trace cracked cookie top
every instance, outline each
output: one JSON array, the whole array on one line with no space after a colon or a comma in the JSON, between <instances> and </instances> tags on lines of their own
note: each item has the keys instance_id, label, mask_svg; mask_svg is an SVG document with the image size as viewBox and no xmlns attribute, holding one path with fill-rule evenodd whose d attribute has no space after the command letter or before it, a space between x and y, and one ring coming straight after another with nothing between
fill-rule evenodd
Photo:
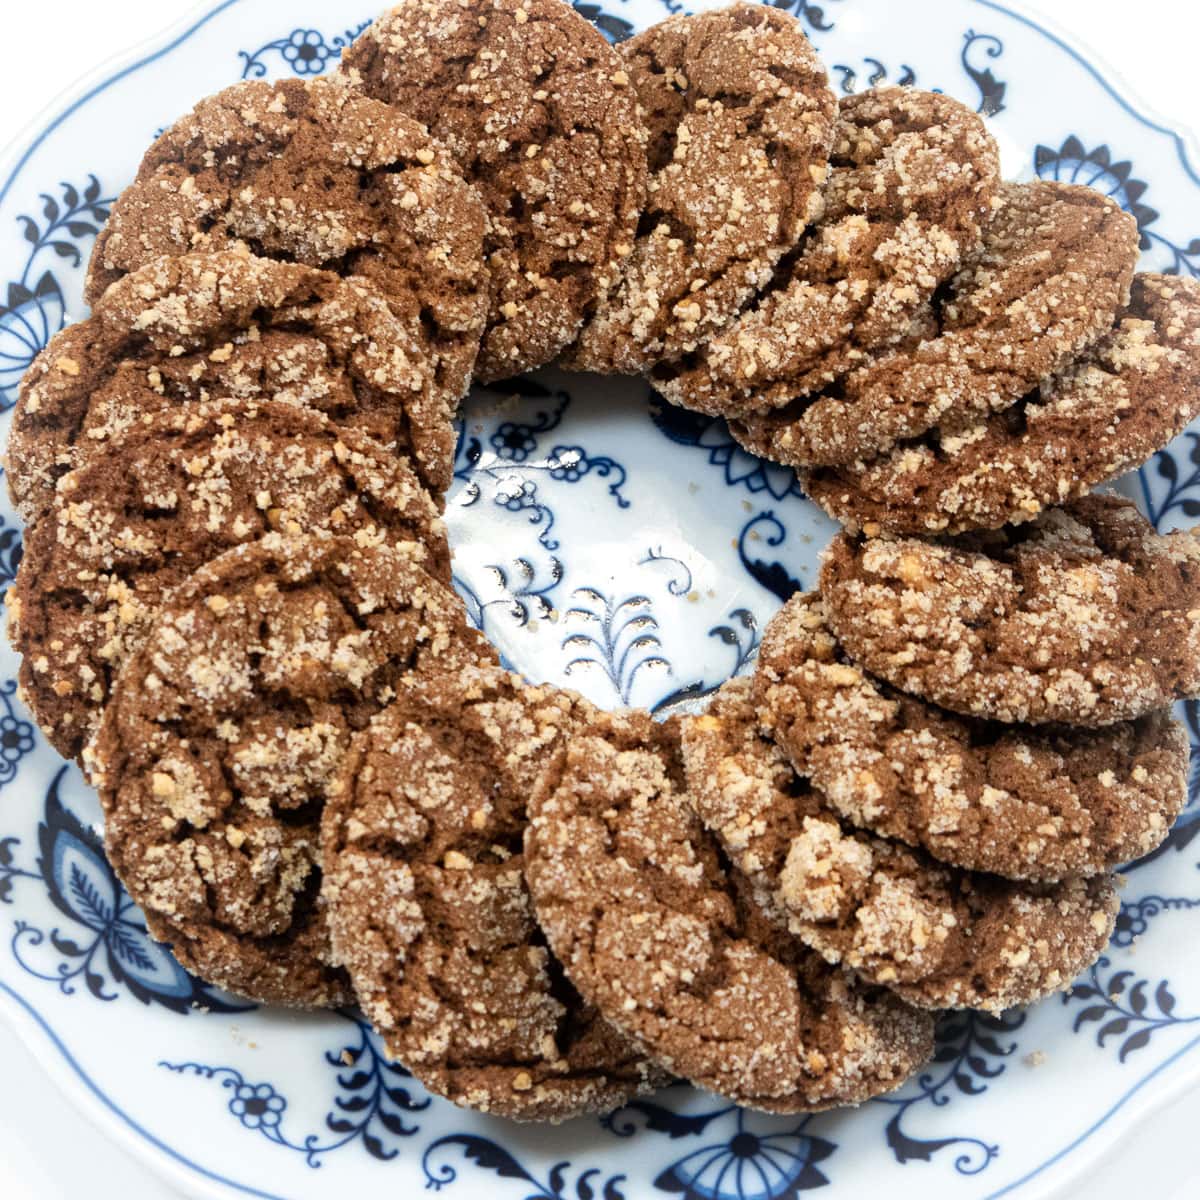
<instances>
[{"instance_id":1,"label":"cracked cookie top","mask_svg":"<svg viewBox=\"0 0 1200 1200\"><path fill-rule=\"evenodd\" d=\"M1129 306L1120 313L1115 328L1091 351L1037 391L1002 412L946 423L920 438L901 442L890 452L867 463L805 471L802 481L809 496L849 529L904 534L956 533L1030 521L1045 509L1089 492L1094 486L1124 474L1167 445L1200 411L1200 281L1153 274L1135 276Z\"/></svg>"},{"instance_id":2,"label":"cracked cookie top","mask_svg":"<svg viewBox=\"0 0 1200 1200\"><path fill-rule=\"evenodd\" d=\"M22 656L21 693L55 748L66 757L78 757L98 723L118 672L142 641L162 602L201 565L270 531L352 536L361 547L381 542L410 542L423 549L425 566L446 584L450 578L450 556L442 522L430 497L405 461L353 430L339 430L318 413L279 402L215 401L175 406L148 417L108 445L106 452L61 480L51 508L29 531L9 610L9 636Z\"/></svg>"},{"instance_id":3,"label":"cracked cookie top","mask_svg":"<svg viewBox=\"0 0 1200 1200\"><path fill-rule=\"evenodd\" d=\"M765 292L730 325L689 357L657 366L650 378L670 401L697 411L728 417L778 413L766 426L776 439L806 411L810 397L874 356L910 338L914 322L931 322L933 294L978 247L1000 185L999 150L978 114L948 96L892 86L845 97L840 101L822 215L796 249L783 258Z\"/></svg>"},{"instance_id":4,"label":"cracked cookie top","mask_svg":"<svg viewBox=\"0 0 1200 1200\"><path fill-rule=\"evenodd\" d=\"M491 276L491 308L476 373L485 383L514 376L549 362L574 339L582 323L612 286L631 247L646 183L645 134L629 75L615 51L593 25L559 0L409 0L377 20L344 54L341 69L355 87L419 120L456 160L466 179L478 188L491 218L485 253Z\"/></svg>"},{"instance_id":5,"label":"cracked cookie top","mask_svg":"<svg viewBox=\"0 0 1200 1200\"><path fill-rule=\"evenodd\" d=\"M1200 691L1200 542L1192 531L1159 535L1129 499L1094 494L1045 512L1031 524L941 543L912 538L860 539L843 534L829 547L820 584L832 627L851 656L894 686L958 712L1004 721L1095 726L1141 717Z\"/></svg>"},{"instance_id":6,"label":"cracked cookie top","mask_svg":"<svg viewBox=\"0 0 1200 1200\"><path fill-rule=\"evenodd\" d=\"M574 369L635 374L691 351L734 319L742 305L767 283L780 256L792 248L819 211L836 107L823 67L795 17L768 6L742 3L718 11L670 18L620 46L625 69L639 97L650 132L648 197L623 279L582 332L566 361Z\"/></svg>"},{"instance_id":7,"label":"cracked cookie top","mask_svg":"<svg viewBox=\"0 0 1200 1200\"><path fill-rule=\"evenodd\" d=\"M23 380L5 455L10 493L20 514L29 522L49 508L58 479L102 452L108 442L152 412L201 399L280 400L320 411L338 425L370 434L393 453L411 455L417 474L439 496L451 482L455 442L452 406L432 386L433 366L420 337L398 320L383 297L370 285L313 268L251 257L238 250L158 260L118 281L101 297L91 317L60 332L36 359Z\"/></svg>"},{"instance_id":8,"label":"cracked cookie top","mask_svg":"<svg viewBox=\"0 0 1200 1200\"><path fill-rule=\"evenodd\" d=\"M545 944L525 885L523 844L527 800L550 761L591 710L586 700L555 688L527 688L501 669L485 668L402 687L396 699L354 741L342 764L335 800L326 807L323 830L325 883L335 953L351 974L357 997L394 1056L431 1090L484 1112L524 1120L562 1120L585 1113L609 1111L667 1078L575 992Z\"/></svg>"},{"instance_id":9,"label":"cracked cookie top","mask_svg":"<svg viewBox=\"0 0 1200 1200\"><path fill-rule=\"evenodd\" d=\"M1116 892L1108 875L1043 884L1018 882L940 864L924 852L856 830L838 815L811 781L797 773L781 748L760 731L751 680L735 680L723 687L705 714L686 723L683 738L689 784L696 810L740 871L746 873L770 918L832 962L845 965L867 981L884 984L912 1003L928 1008L969 1007L998 1013L1055 992L1096 959L1111 932Z\"/></svg>"},{"instance_id":10,"label":"cracked cookie top","mask_svg":"<svg viewBox=\"0 0 1200 1200\"><path fill-rule=\"evenodd\" d=\"M816 594L794 597L769 626L761 650L754 688L760 722L835 810L853 825L924 848L943 862L1020 879L1048 880L1107 871L1160 845L1186 801L1187 745L1181 727L1165 712L1096 730L1003 725L960 717L881 684L848 659L831 630L825 605Z\"/></svg>"},{"instance_id":11,"label":"cracked cookie top","mask_svg":"<svg viewBox=\"0 0 1200 1200\"><path fill-rule=\"evenodd\" d=\"M602 717L571 740L535 793L526 841L527 877L548 940L581 993L669 1070L747 1106L782 1112L805 1111L860 1101L898 1086L932 1048L932 1019L886 992L859 984L767 920L745 879L722 862L717 841L705 831L687 799L677 725L657 726L646 713Z\"/></svg>"},{"instance_id":12,"label":"cracked cookie top","mask_svg":"<svg viewBox=\"0 0 1200 1200\"><path fill-rule=\"evenodd\" d=\"M486 315L489 283L482 255L487 216L477 192L462 179L453 160L414 120L333 80L292 80L273 83L245 81L207 98L159 138L145 156L135 181L118 199L97 242L90 265L85 297L93 305L115 281L161 257L248 247L258 256L332 270L341 276L367 279L386 299L394 316L435 362L433 384L450 413L468 390Z\"/></svg>"},{"instance_id":13,"label":"cracked cookie top","mask_svg":"<svg viewBox=\"0 0 1200 1200\"><path fill-rule=\"evenodd\" d=\"M334 962L321 894L320 821L353 736L392 700L402 677L427 671L461 671L495 659L489 647L468 628L458 598L426 572L414 545L361 547L349 538L293 537L270 533L255 543L235 548L197 572L170 598L118 680L98 735L85 755L104 807L106 852L157 939L169 943L182 965L219 986L262 1002L299 1006L333 1006L350 1000L350 982Z\"/></svg>"}]
</instances>

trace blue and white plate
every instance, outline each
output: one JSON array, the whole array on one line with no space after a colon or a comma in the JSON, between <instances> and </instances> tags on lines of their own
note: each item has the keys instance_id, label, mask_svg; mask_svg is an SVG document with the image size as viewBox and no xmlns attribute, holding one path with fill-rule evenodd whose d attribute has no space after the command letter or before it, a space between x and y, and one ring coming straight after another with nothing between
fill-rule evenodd
<instances>
[{"instance_id":1,"label":"blue and white plate","mask_svg":"<svg viewBox=\"0 0 1200 1200\"><path fill-rule=\"evenodd\" d=\"M1113 945L1070 994L1000 1018L966 1014L943 1021L934 1062L897 1094L850 1111L787 1120L746 1112L680 1086L614 1115L551 1129L518 1127L433 1102L381 1049L354 1014L299 1015L244 1006L191 979L155 944L103 858L95 795L42 741L14 696L17 661L0 651L0 1005L68 1095L124 1145L197 1197L445 1196L447 1200L784 1200L821 1187L827 1196L1063 1196L1069 1180L1150 1112L1200 1081L1200 786L1165 847L1132 868ZM808 586L832 526L805 499L791 474L740 452L720 422L663 407L641 383L540 373L506 395L479 393L467 404L450 508L458 585L476 622L527 677L572 684L605 705L684 706L754 663L763 624L794 589ZM1085 182L1115 196L1138 217L1147 267L1200 273L1200 184L1189 143L1142 112L1101 69L1041 25L993 0L925 0L919 9L889 0L776 0L803 21L845 93L887 80L946 90L988 114L1010 174ZM82 270L100 224L152 137L204 96L240 78L324 73L384 0L226 0L85 85L29 138L0 180L0 412L11 411L22 372L55 330L81 315ZM1200 428L1123 483L1162 529L1200 518ZM602 0L574 5L615 41L685 6L676 0ZM10 581L20 558L20 529L7 503L0 505L0 584ZM1184 715L1200 743L1200 713L1189 705Z\"/></svg>"}]
</instances>

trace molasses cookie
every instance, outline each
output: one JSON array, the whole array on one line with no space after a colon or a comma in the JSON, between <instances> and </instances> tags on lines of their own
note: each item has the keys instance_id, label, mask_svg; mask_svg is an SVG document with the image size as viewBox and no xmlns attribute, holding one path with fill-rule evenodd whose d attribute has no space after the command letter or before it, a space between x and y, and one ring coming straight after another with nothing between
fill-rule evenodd
<instances>
[{"instance_id":1,"label":"molasses cookie","mask_svg":"<svg viewBox=\"0 0 1200 1200\"><path fill-rule=\"evenodd\" d=\"M748 1106L775 1111L802 1111L861 1101L897 1086L932 1050L932 1019L890 995L858 984L766 919L743 876L725 870L716 841L703 830L686 796L677 727L656 725L646 713L599 718L570 741L534 794L526 843L526 875L545 934L579 992L669 1070Z\"/></svg>"},{"instance_id":2,"label":"molasses cookie","mask_svg":"<svg viewBox=\"0 0 1200 1200\"><path fill-rule=\"evenodd\" d=\"M645 132L632 86L620 58L597 29L561 0L481 0L477 3L446 3L442 0L408 0L374 23L343 56L342 69L355 87L419 120L450 151L468 181L479 189L491 219L485 254L491 274L491 309L476 374L485 381L507 378L549 362L574 339L583 321L614 283L629 252L646 188Z\"/></svg>"},{"instance_id":3,"label":"molasses cookie","mask_svg":"<svg viewBox=\"0 0 1200 1200\"><path fill-rule=\"evenodd\" d=\"M1200 692L1200 542L1191 531L1159 536L1129 499L1092 494L1045 512L1032 523L942 544L911 538L860 539L843 534L830 547L820 580L831 626L848 653L866 668L904 691L958 712L1004 721L1098 726L1142 716Z\"/></svg>"},{"instance_id":4,"label":"molasses cookie","mask_svg":"<svg viewBox=\"0 0 1200 1200\"><path fill-rule=\"evenodd\" d=\"M30 529L9 610L9 636L23 657L20 676L22 694L51 743L66 757L77 757L98 723L117 673L142 641L160 606L194 571L232 547L253 541L270 531L353 536L358 544L412 542L425 551L424 566L447 584L450 579L449 552L442 523L430 497L406 463L358 432L338 429L318 413L278 402L214 401L165 409L138 422L86 466L61 478L51 509Z\"/></svg>"},{"instance_id":5,"label":"molasses cookie","mask_svg":"<svg viewBox=\"0 0 1200 1200\"><path fill-rule=\"evenodd\" d=\"M742 305L766 284L780 256L792 248L819 211L836 107L823 67L796 18L769 6L741 3L718 11L671 17L620 46L621 56L644 111L650 134L648 198L623 280L585 328L566 361L574 369L635 374L691 351L734 319Z\"/></svg>"},{"instance_id":6,"label":"molasses cookie","mask_svg":"<svg viewBox=\"0 0 1200 1200\"><path fill-rule=\"evenodd\" d=\"M462 180L453 161L416 122L385 105L328 80L246 81L208 98L157 140L143 160L136 181L117 201L93 253L85 296L93 304L114 281L160 257L223 250L242 243L260 256L330 269L341 276L367 279L384 295L394 315L436 365L434 386L445 410L452 411L469 387L488 306L488 279L482 256L487 215L476 191Z\"/></svg>"},{"instance_id":7,"label":"molasses cookie","mask_svg":"<svg viewBox=\"0 0 1200 1200\"><path fill-rule=\"evenodd\" d=\"M400 687L398 697L351 743L323 824L324 884L335 954L349 972L360 1003L392 1054L432 1091L481 1111L523 1120L561 1120L584 1113L609 1111L667 1078L576 994L547 948L524 883L523 850L527 800L547 762L585 717L589 706L574 694L549 688L523 688L517 678L495 668Z\"/></svg>"},{"instance_id":8,"label":"molasses cookie","mask_svg":"<svg viewBox=\"0 0 1200 1200\"><path fill-rule=\"evenodd\" d=\"M334 964L320 892L320 820L352 738L393 698L401 679L413 672L452 675L492 658L486 644L467 628L457 597L425 572L415 545L360 547L352 538L286 537L272 532L256 543L235 548L199 571L173 595L119 677L95 743L84 752L104 805L106 852L157 939L170 943L182 965L212 983L263 1002L302 1006L333 1005L349 1001L349 981Z\"/></svg>"},{"instance_id":9,"label":"molasses cookie","mask_svg":"<svg viewBox=\"0 0 1200 1200\"><path fill-rule=\"evenodd\" d=\"M1044 182L1001 186L997 212L987 228L981 250L950 283L948 298L938 308L940 332L912 349L902 347L850 373L842 385L804 405L746 420L759 444L769 437L772 459L792 465L835 465L866 459L890 449L898 440L919 436L937 424L1009 408L1044 380L1064 368L1111 329L1117 310L1126 303L1139 250L1137 222L1111 199L1086 187Z\"/></svg>"},{"instance_id":10,"label":"molasses cookie","mask_svg":"<svg viewBox=\"0 0 1200 1200\"><path fill-rule=\"evenodd\" d=\"M392 452L411 454L420 478L439 494L451 481L455 439L451 423L454 406L433 387L434 369L422 334L400 322L379 292L365 283L304 266L280 263L229 251L159 260L119 280L100 298L91 317L60 332L32 364L23 381L7 447L8 484L14 504L28 522L49 507L58 478L102 452L107 442L151 411L205 399L281 400L323 412L338 425L372 434Z\"/></svg>"},{"instance_id":11,"label":"molasses cookie","mask_svg":"<svg viewBox=\"0 0 1200 1200\"><path fill-rule=\"evenodd\" d=\"M1061 989L1099 956L1111 931L1117 899L1109 876L1042 885L1016 882L941 865L920 851L859 832L841 822L817 789L796 773L778 745L760 733L749 680L734 680L721 690L707 713L686 723L682 739L691 797L699 815L755 889L766 913L830 962L847 966L868 982L886 984L911 1003L930 1008L970 1007L995 1012L1035 1001Z\"/></svg>"},{"instance_id":12,"label":"molasses cookie","mask_svg":"<svg viewBox=\"0 0 1200 1200\"><path fill-rule=\"evenodd\" d=\"M770 625L764 638L754 687L761 723L789 756L797 772L812 783L838 814L857 826L925 849L942 862L1019 879L1053 881L1073 874L1095 875L1160 846L1186 801L1187 739L1166 711L1094 731L999 725L957 716L888 688L848 661L829 627L825 606L816 594L794 597Z\"/></svg>"},{"instance_id":13,"label":"molasses cookie","mask_svg":"<svg viewBox=\"0 0 1200 1200\"><path fill-rule=\"evenodd\" d=\"M651 375L656 387L669 401L694 410L728 417L782 411L771 423L773 436L781 439L807 406L804 398L834 382L875 354L909 339L913 322L927 315L935 291L960 267L963 257L977 250L1000 183L999 153L979 115L946 95L895 87L864 92L841 99L822 217L798 248L782 260L767 290L728 327L690 357L657 367Z\"/></svg>"},{"instance_id":14,"label":"molasses cookie","mask_svg":"<svg viewBox=\"0 0 1200 1200\"><path fill-rule=\"evenodd\" d=\"M942 427L867 464L805 472L803 481L811 498L849 529L906 534L954 533L1029 521L1043 511L1137 467L1184 429L1200 412L1200 280L1143 273L1135 278L1130 302L1114 329L1088 356L1005 412Z\"/></svg>"}]
</instances>

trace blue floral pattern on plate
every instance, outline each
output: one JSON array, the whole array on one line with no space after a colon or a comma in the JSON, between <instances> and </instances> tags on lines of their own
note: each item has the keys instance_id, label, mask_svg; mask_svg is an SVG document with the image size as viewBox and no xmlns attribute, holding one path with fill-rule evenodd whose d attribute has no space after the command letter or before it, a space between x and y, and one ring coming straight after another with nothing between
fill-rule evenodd
<instances>
[{"instance_id":1,"label":"blue floral pattern on plate","mask_svg":"<svg viewBox=\"0 0 1200 1200\"><path fill-rule=\"evenodd\" d=\"M981 1186L1008 1193L1065 1168L1057 1159L1107 1112L1107 1129L1126 1126L1152 1078L1200 1081L1200 953L1185 948L1200 905L1200 769L1193 770L1189 805L1161 850L1134 865L1109 953L1063 999L999 1017L957 1013L941 1022L934 1061L896 1093L853 1112L782 1118L743 1111L680 1086L605 1118L536 1132L464 1114L428 1097L383 1051L356 1013L290 1016L242 1005L193 979L155 942L103 857L97 799L41 742L16 695L14 658L2 650L0 685L0 1005L37 1034L32 1043L65 1060L116 1120L226 1193L312 1198L336 1187L555 1200L778 1200L821 1188L830 1196L978 1195ZM729 676L752 670L764 625L788 594L813 582L817 554L833 528L806 500L793 473L745 454L722 423L669 408L634 380L602 381L550 371L476 392L465 407L449 511L457 586L475 623L530 677L579 685L602 704L637 703L663 712L691 708ZM1192 220L1200 181L1182 142L1128 104L1074 51L995 0L935 0L914 23L910 9L880 0L774 0L805 23L843 93L889 81L955 93L994 121L1016 173L1085 182L1112 195L1137 216L1148 266L1196 275L1200 250ZM130 164L106 150L112 130L166 124L200 96L237 78L314 77L328 71L372 15L358 0L295 0L283 22L268 0L223 0L146 63L174 67L150 103L136 66L77 104L16 164L0 191L0 415L12 408L21 375L55 331L79 315L83 262ZM1200 430L1191 430L1122 485L1162 529L1200 521ZM615 43L685 4L677 0L577 0L574 7ZM20 560L19 523L0 503L0 587L12 580ZM1192 704L1183 709L1199 765L1200 721Z\"/></svg>"}]
</instances>

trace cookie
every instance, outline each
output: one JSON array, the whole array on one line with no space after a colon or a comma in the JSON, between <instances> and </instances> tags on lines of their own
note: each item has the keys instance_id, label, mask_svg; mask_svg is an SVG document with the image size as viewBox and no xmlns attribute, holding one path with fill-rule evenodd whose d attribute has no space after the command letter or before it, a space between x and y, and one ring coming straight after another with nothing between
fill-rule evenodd
<instances>
[{"instance_id":1,"label":"cookie","mask_svg":"<svg viewBox=\"0 0 1200 1200\"><path fill-rule=\"evenodd\" d=\"M1017 883L994 876L943 866L921 851L859 832L839 819L819 790L796 772L777 744L760 733L750 680L735 680L720 690L707 713L686 723L682 739L692 800L702 820L754 886L766 913L830 962L847 966L867 981L886 984L911 1003L935 1009L968 1007L997 1013L1059 991L1098 957L1111 933L1117 897L1109 875L1050 884Z\"/></svg>"},{"instance_id":2,"label":"cookie","mask_svg":"<svg viewBox=\"0 0 1200 1200\"><path fill-rule=\"evenodd\" d=\"M384 296L398 322L436 367L432 385L444 408L452 411L468 390L488 307L489 283L482 256L487 215L475 190L465 183L452 160L417 123L390 107L329 80L245 81L206 99L156 141L143 160L135 183L117 200L93 252L85 295L94 304L113 282L161 257L225 250L241 244L263 257L329 269L342 276L366 279Z\"/></svg>"},{"instance_id":3,"label":"cookie","mask_svg":"<svg viewBox=\"0 0 1200 1200\"><path fill-rule=\"evenodd\" d=\"M516 678L496 668L400 689L397 699L353 740L323 822L324 885L335 954L348 969L361 1005L393 1055L433 1092L490 1114L525 1120L561 1120L589 1112L608 1112L667 1078L575 993L545 945L524 881L523 848L527 800L550 756L563 744L589 707L583 699L553 688L524 688Z\"/></svg>"},{"instance_id":4,"label":"cookie","mask_svg":"<svg viewBox=\"0 0 1200 1200\"><path fill-rule=\"evenodd\" d=\"M621 282L590 321L565 360L572 369L633 374L689 352L733 321L742 305L767 283L780 256L791 249L818 213L836 109L823 67L795 17L768 6L743 3L713 12L671 17L621 45L621 56L649 125L649 190L633 250Z\"/></svg>"},{"instance_id":5,"label":"cookie","mask_svg":"<svg viewBox=\"0 0 1200 1200\"><path fill-rule=\"evenodd\" d=\"M829 466L870 459L905 439L919 436L942 421L958 421L1009 408L1040 383L1067 366L1111 329L1117 310L1126 303L1139 248L1137 222L1109 198L1086 187L1053 183L1003 184L996 213L986 230L982 248L948 285L948 298L937 308L938 333L913 348L902 347L866 363L829 392L776 413L744 420L758 443L769 443L771 459L793 466Z\"/></svg>"},{"instance_id":6,"label":"cookie","mask_svg":"<svg viewBox=\"0 0 1200 1200\"><path fill-rule=\"evenodd\" d=\"M876 354L907 340L914 322L931 315L933 294L961 265L964 256L977 250L1000 183L999 151L978 114L946 95L891 87L844 97L840 103L822 217L797 249L783 259L766 291L728 327L687 358L655 368L650 378L670 402L718 417L780 413L768 424L777 438L809 407L805 398L835 382Z\"/></svg>"},{"instance_id":7,"label":"cookie","mask_svg":"<svg viewBox=\"0 0 1200 1200\"><path fill-rule=\"evenodd\" d=\"M383 297L367 284L305 266L279 263L229 251L159 260L115 283L96 305L91 318L62 330L36 359L23 380L6 452L9 493L22 516L30 522L49 507L58 478L102 452L108 441L149 412L189 401L226 398L286 401L323 412L339 426L368 432L395 453L411 454L420 478L439 494L451 483L455 445L451 408L432 390L433 367L422 341L396 319Z\"/></svg>"},{"instance_id":8,"label":"cookie","mask_svg":"<svg viewBox=\"0 0 1200 1200\"><path fill-rule=\"evenodd\" d=\"M408 0L375 22L343 55L342 69L355 87L419 120L451 153L468 181L477 187L491 217L485 252L491 276L491 306L476 375L485 382L511 377L549 362L574 339L582 323L613 284L630 249L646 188L645 134L633 89L619 57L598 30L561 0L496 0L451 4L438 0Z\"/></svg>"},{"instance_id":9,"label":"cookie","mask_svg":"<svg viewBox=\"0 0 1200 1200\"><path fill-rule=\"evenodd\" d=\"M902 690L958 712L1001 721L1096 726L1136 718L1200 692L1200 541L1190 531L1159 536L1129 499L1092 494L1045 512L1030 524L941 544L913 538L860 539L843 534L831 546L820 578L831 627L848 653L868 670Z\"/></svg>"},{"instance_id":10,"label":"cookie","mask_svg":"<svg viewBox=\"0 0 1200 1200\"><path fill-rule=\"evenodd\" d=\"M932 1019L885 992L864 988L766 920L743 877L723 869L716 841L702 829L686 795L676 726L657 727L646 713L599 718L591 729L575 735L534 794L526 843L526 876L546 938L583 996L669 1070L745 1105L784 1113L858 1102L897 1086L932 1050Z\"/></svg>"},{"instance_id":11,"label":"cookie","mask_svg":"<svg viewBox=\"0 0 1200 1200\"><path fill-rule=\"evenodd\" d=\"M1135 468L1163 447L1200 413L1200 280L1142 273L1135 278L1130 303L1112 332L1089 354L1039 391L1002 413L940 428L921 439L902 443L890 453L867 464L805 472L802 480L810 497L849 528L905 534L956 533L1030 521L1046 508L1087 493L1096 485Z\"/></svg>"},{"instance_id":12,"label":"cookie","mask_svg":"<svg viewBox=\"0 0 1200 1200\"><path fill-rule=\"evenodd\" d=\"M86 466L62 477L51 508L29 531L9 610L9 634L22 657L21 692L51 744L67 758L77 757L97 726L117 673L140 644L162 603L198 568L234 546L251 542L270 531L352 535L360 546L411 541L425 550L424 565L447 585L450 580L449 550L437 508L407 464L361 434L336 428L321 414L278 402L216 401L167 408L135 425Z\"/></svg>"},{"instance_id":13,"label":"cookie","mask_svg":"<svg viewBox=\"0 0 1200 1200\"><path fill-rule=\"evenodd\" d=\"M320 820L352 738L393 698L401 679L415 671L451 677L492 654L468 628L455 595L426 573L412 544L360 548L351 538L288 537L272 532L256 543L235 548L202 569L173 594L119 677L95 742L84 752L104 808L106 852L156 939L169 943L181 964L207 981L265 1003L319 1007L347 1002L352 995L345 974L334 965L320 893Z\"/></svg>"},{"instance_id":14,"label":"cookie","mask_svg":"<svg viewBox=\"0 0 1200 1200\"><path fill-rule=\"evenodd\" d=\"M1074 874L1096 875L1160 846L1186 801L1187 738L1166 711L1094 731L999 725L954 715L918 699L893 691L847 660L829 626L826 607L816 594L794 597L764 634L755 686L761 723L840 816L857 826L923 848L942 862L1017 879L1052 881Z\"/></svg>"}]
</instances>

